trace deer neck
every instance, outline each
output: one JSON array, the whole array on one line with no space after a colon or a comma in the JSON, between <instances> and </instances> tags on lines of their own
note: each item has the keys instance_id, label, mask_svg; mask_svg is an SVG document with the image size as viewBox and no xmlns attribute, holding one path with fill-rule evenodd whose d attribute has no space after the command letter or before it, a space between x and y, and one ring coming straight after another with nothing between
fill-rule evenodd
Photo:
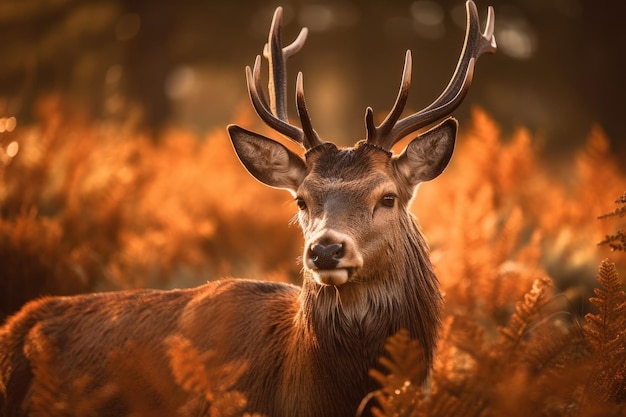
<instances>
[{"instance_id":1,"label":"deer neck","mask_svg":"<svg viewBox=\"0 0 626 417\"><path fill-rule=\"evenodd\" d=\"M321 349L340 350L357 353L361 358L364 353L371 356L375 362L382 353L386 339L402 328L409 330L411 336L422 343L427 353L427 362L433 358L429 352L434 349L435 335L439 325L442 302L436 277L429 260L427 247L413 219L409 217L404 228L406 234L396 246L393 254L389 254L389 258L394 260L388 266L376 271L376 275L355 283L349 282L339 287L318 285L305 271L304 282L300 298L300 307L298 317L309 336L315 338Z\"/></svg>"}]
</instances>

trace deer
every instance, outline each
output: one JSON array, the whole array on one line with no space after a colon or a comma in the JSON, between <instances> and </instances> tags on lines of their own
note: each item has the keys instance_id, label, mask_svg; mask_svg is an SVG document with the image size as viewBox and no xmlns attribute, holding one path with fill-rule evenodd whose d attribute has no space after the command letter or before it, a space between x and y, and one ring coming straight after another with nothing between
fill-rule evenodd
<instances>
[{"instance_id":1,"label":"deer","mask_svg":"<svg viewBox=\"0 0 626 417\"><path fill-rule=\"evenodd\" d=\"M281 142L232 124L226 127L235 152L245 169L262 184L290 192L297 207L297 221L303 232L302 285L233 278L219 279L194 288L166 290L144 289L65 296L50 296L30 301L0 327L0 417L27 416L35 411L36 384L50 384L58 415L74 415L70 405L61 403L76 380L84 376L90 390L108 387L106 400L89 415L114 416L137 414L133 398L149 398L158 410L176 410L169 415L192 416L206 415L209 399L181 387L173 377L167 346L173 335L188 341L200 352L212 352L212 363L245 363L245 367L232 386L246 397L245 411L273 417L343 417L356 415L365 396L378 388L367 371L378 367L387 338L404 328L420 344L425 368L421 381L426 381L434 359L444 303L425 240L410 209L419 185L440 175L452 157L458 126L451 113L461 104L471 84L476 61L482 54L495 52L494 11L490 6L483 33L476 6L472 0L466 2L467 24L460 59L447 87L430 106L402 118L411 82L412 62L410 50L406 52L400 88L393 107L380 125L375 123L373 109L368 107L365 114L366 138L347 148L322 139L313 128L304 97L302 72L297 74L296 103L300 124L290 123L287 112L286 61L302 48L308 33L305 27L291 44L281 45L282 8L276 8L263 54L269 65L268 100L261 84L261 55L245 72L250 101L259 118L273 130L302 147L302 154ZM150 375L161 374L160 388L166 395L145 391L147 376L133 371L124 376L134 392L114 388L115 351L133 352L132 345L149 351ZM54 374L54 384L42 380L35 359L44 355ZM410 134L417 135L398 153L391 148ZM371 415L369 407L358 411L363 416Z\"/></svg>"}]
</instances>

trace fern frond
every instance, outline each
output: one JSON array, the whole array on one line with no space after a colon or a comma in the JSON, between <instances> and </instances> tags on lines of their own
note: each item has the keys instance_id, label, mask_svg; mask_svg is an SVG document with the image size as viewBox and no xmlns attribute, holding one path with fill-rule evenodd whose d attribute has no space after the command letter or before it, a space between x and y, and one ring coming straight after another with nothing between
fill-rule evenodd
<instances>
[{"instance_id":1,"label":"fern frond","mask_svg":"<svg viewBox=\"0 0 626 417\"><path fill-rule=\"evenodd\" d=\"M418 385L424 380L426 369L424 351L418 341L410 338L409 332L405 329L402 329L394 335L388 338L385 348L390 358L380 357L380 364L389 370L391 375L399 380L412 382L410 383Z\"/></svg>"},{"instance_id":2,"label":"fern frond","mask_svg":"<svg viewBox=\"0 0 626 417\"><path fill-rule=\"evenodd\" d=\"M97 417L99 414L98 410L117 394L117 389L113 385L107 384L101 386L94 383L93 377L89 375L80 375L68 382L61 378L62 372L58 366L57 357L59 349L54 340L43 334L38 324L31 333L32 340L37 342L29 353L34 379L30 389L31 395L29 415L47 417Z\"/></svg>"},{"instance_id":3,"label":"fern frond","mask_svg":"<svg viewBox=\"0 0 626 417\"><path fill-rule=\"evenodd\" d=\"M475 373L473 378L468 378L463 381L462 385L451 390L449 385L443 384L439 381L429 400L428 411L425 415L429 417L433 416L450 417L477 417L482 416L488 405L488 400L485 394L485 384L477 378Z\"/></svg>"},{"instance_id":4,"label":"fern frond","mask_svg":"<svg viewBox=\"0 0 626 417\"><path fill-rule=\"evenodd\" d=\"M582 327L576 323L570 324L555 320L551 320L536 328L526 350L525 361L529 371L533 376L538 378L547 373L562 372L563 368L569 366L573 367L583 361L588 355L587 348Z\"/></svg>"},{"instance_id":5,"label":"fern frond","mask_svg":"<svg viewBox=\"0 0 626 417\"><path fill-rule=\"evenodd\" d=\"M508 355L513 354L518 345L523 342L528 329L532 326L534 321L539 315L541 309L547 302L546 292L552 282L546 277L542 277L535 280L530 291L524 295L524 300L517 303L515 312L511 317L508 325L500 329L499 334L498 349L499 355L503 354Z\"/></svg>"},{"instance_id":6,"label":"fern frond","mask_svg":"<svg viewBox=\"0 0 626 417\"><path fill-rule=\"evenodd\" d=\"M55 417L67 417L71 415L68 408L67 397L59 389L62 385L57 372L54 366L57 349L49 339L44 336L39 325L33 329L32 336L37 342L29 353L34 380L31 390L32 394L31 406L33 415L37 415Z\"/></svg>"},{"instance_id":7,"label":"fern frond","mask_svg":"<svg viewBox=\"0 0 626 417\"><path fill-rule=\"evenodd\" d=\"M593 351L594 359L594 368L590 377L590 381L592 393L610 402L619 402L626 401L626 294L623 290L614 264L605 259L600 266L597 278L602 287L594 289L595 297L590 298L590 302L598 308L598 314L589 313L585 316L586 324L584 328L585 338Z\"/></svg>"},{"instance_id":8,"label":"fern frond","mask_svg":"<svg viewBox=\"0 0 626 417\"><path fill-rule=\"evenodd\" d=\"M605 239L598 243L598 245L608 245L611 250L616 251L626 251L626 231L622 230L618 230L618 231L611 235L606 235Z\"/></svg>"},{"instance_id":9,"label":"fern frond","mask_svg":"<svg viewBox=\"0 0 626 417\"><path fill-rule=\"evenodd\" d=\"M188 392L201 395L209 405L208 410L208 417L240 417L247 404L247 399L241 392L232 389L248 367L242 362L233 362L221 363L215 352L210 350L202 353L187 339L179 335L169 336L166 342L171 370L177 384Z\"/></svg>"},{"instance_id":10,"label":"fern frond","mask_svg":"<svg viewBox=\"0 0 626 417\"><path fill-rule=\"evenodd\" d=\"M176 411L168 406L168 399L172 394L171 376L166 368L161 366L155 366L163 361L162 357L152 347L144 345L134 340L129 340L122 346L108 352L107 361L115 365L108 369L110 380L134 415L149 415L155 417L164 417L175 415Z\"/></svg>"},{"instance_id":11,"label":"fern frond","mask_svg":"<svg viewBox=\"0 0 626 417\"><path fill-rule=\"evenodd\" d=\"M419 403L422 398L422 385L427 373L427 368L424 351L418 341L410 338L409 331L402 329L394 335L389 337L385 346L388 356L379 358L380 365L387 370L387 374L375 369L370 370L370 376L380 384L381 388L377 393L376 398L380 407L372 407L372 413L378 417L411 417L418 416L418 409Z\"/></svg>"},{"instance_id":12,"label":"fern frond","mask_svg":"<svg viewBox=\"0 0 626 417\"><path fill-rule=\"evenodd\" d=\"M456 315L451 318L450 322L449 331L445 336L446 341L457 349L467 353L477 362L481 362L487 359L488 355L488 348L485 342L484 328L474 321L466 317ZM463 360L464 365L461 367L467 372L467 360ZM465 372L457 368L453 373ZM454 358L458 359L460 355L456 353Z\"/></svg>"},{"instance_id":13,"label":"fern frond","mask_svg":"<svg viewBox=\"0 0 626 417\"><path fill-rule=\"evenodd\" d=\"M215 401L216 395L210 388L212 385L208 371L204 364L215 356L215 351L208 351L201 354L195 347L193 347L190 341L180 336L172 336L167 339L168 351L172 373L177 384L181 386L185 391L203 394L209 402Z\"/></svg>"},{"instance_id":14,"label":"fern frond","mask_svg":"<svg viewBox=\"0 0 626 417\"><path fill-rule=\"evenodd\" d=\"M614 217L622 217L626 216L626 193L625 191L622 195L615 200L615 204L620 205L620 207L617 207L614 211L598 216L598 219L604 219Z\"/></svg>"},{"instance_id":15,"label":"fern frond","mask_svg":"<svg viewBox=\"0 0 626 417\"><path fill-rule=\"evenodd\" d=\"M606 238L597 244L599 245L608 245L611 250L616 251L626 251L626 229L618 229L613 233L604 237ZM598 219L619 218L626 216L626 191L614 202L619 206L614 211L598 216Z\"/></svg>"},{"instance_id":16,"label":"fern frond","mask_svg":"<svg viewBox=\"0 0 626 417\"><path fill-rule=\"evenodd\" d=\"M626 321L624 314L626 313L626 295L623 290L614 264L605 259L600 266L597 279L602 287L594 289L595 297L590 297L590 302L598 308L599 312L595 314L590 313L585 316L587 323L585 327L585 333L588 341L592 347L596 352L606 351L609 344L618 337L623 334Z\"/></svg>"}]
</instances>

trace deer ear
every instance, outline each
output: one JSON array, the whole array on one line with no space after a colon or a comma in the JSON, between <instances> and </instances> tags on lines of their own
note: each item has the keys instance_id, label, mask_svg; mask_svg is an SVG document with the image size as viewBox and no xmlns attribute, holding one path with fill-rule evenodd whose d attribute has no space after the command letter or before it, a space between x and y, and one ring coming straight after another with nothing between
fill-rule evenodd
<instances>
[{"instance_id":1,"label":"deer ear","mask_svg":"<svg viewBox=\"0 0 626 417\"><path fill-rule=\"evenodd\" d=\"M394 162L397 172L407 180L410 185L415 186L422 182L432 180L441 174L450 161L453 152L458 124L455 119L449 118L440 124L412 140L401 154L395 158Z\"/></svg>"},{"instance_id":2,"label":"deer ear","mask_svg":"<svg viewBox=\"0 0 626 417\"><path fill-rule=\"evenodd\" d=\"M261 182L269 186L289 190L295 192L303 180L306 174L306 165L302 159L283 145L273 140L235 125L228 125L228 131L235 151L239 159L251 175Z\"/></svg>"}]
</instances>

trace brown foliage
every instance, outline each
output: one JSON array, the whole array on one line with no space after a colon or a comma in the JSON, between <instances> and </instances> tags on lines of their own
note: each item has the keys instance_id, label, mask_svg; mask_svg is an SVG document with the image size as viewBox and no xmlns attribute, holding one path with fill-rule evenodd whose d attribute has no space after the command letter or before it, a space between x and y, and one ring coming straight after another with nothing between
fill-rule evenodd
<instances>
[{"instance_id":1,"label":"brown foliage","mask_svg":"<svg viewBox=\"0 0 626 417\"><path fill-rule=\"evenodd\" d=\"M380 369L370 375L382 385L364 404L377 400L376 416L572 416L625 415L625 296L616 271L626 265L626 251L609 253L615 263L603 262L597 277L601 287L587 306L595 268L608 253L606 246L595 244L622 229L622 206L599 222L594 218L611 210L611 199L624 192L625 177L600 128L591 131L587 145L577 153L575 164L556 166L540 159L535 139L525 129L503 139L493 120L477 109L472 127L460 135L459 147L448 171L432 184L422 185L414 207L432 249L432 258L445 295L447 315L429 384L425 388L414 382L424 370L419 347L402 332L391 339ZM169 287L194 285L215 277L229 275L297 281L301 239L296 227L285 227L295 210L285 193L270 190L251 179L238 162L222 129L200 140L188 132L171 130L156 143L126 125L68 123L51 104L37 126L22 127L0 137L0 150L19 143L19 153L0 158L0 315L5 315L40 293L64 293L147 286ZM117 392L127 390L129 372L140 374L155 398L134 399L139 414L173 415L181 410L159 410L154 399L168 394L161 380L169 378L188 392L201 393L207 402L206 416L240 416L245 399L233 387L245 364L213 365L211 352L200 352L179 336L167 340L172 375L154 375L148 350L129 342L128 350L110 353L119 366L111 383L96 387L88 374L63 389L64 396L54 395L58 370L53 362L54 344L42 337L41 349L33 353L34 369L45 383L33 388L41 416L89 416ZM240 124L251 126L256 122L243 119Z\"/></svg>"},{"instance_id":2,"label":"brown foliage","mask_svg":"<svg viewBox=\"0 0 626 417\"><path fill-rule=\"evenodd\" d=\"M88 417L100 415L103 410L119 409L120 415L152 416L160 417L187 416L202 410L202 417L261 417L260 415L245 413L246 398L239 392L232 389L247 367L241 363L216 363L213 351L199 352L187 339L178 335L171 336L165 341L171 374L158 365L161 359L148 347L129 340L122 349L115 349L109 353L110 363L114 364L105 379L86 374L80 376L68 384L61 384L59 375L65 371L59 368L54 360L57 349L56 344L35 328L32 339L39 342L36 351L29 352L33 366L33 372L37 378L30 391L31 401L30 415L49 417ZM174 395L171 384L172 380L185 391L191 394L185 405L177 409L171 408L169 398ZM123 404L108 402L121 396L124 400Z\"/></svg>"},{"instance_id":3,"label":"brown foliage","mask_svg":"<svg viewBox=\"0 0 626 417\"><path fill-rule=\"evenodd\" d=\"M247 402L245 396L238 391L232 389L247 368L245 363L216 363L215 352L209 351L200 354L190 341L180 336L172 336L166 342L169 347L170 365L176 382L186 391L199 394L206 400L207 404L205 415L209 417L234 417L239 416L256 417L243 412Z\"/></svg>"},{"instance_id":4,"label":"brown foliage","mask_svg":"<svg viewBox=\"0 0 626 417\"><path fill-rule=\"evenodd\" d=\"M546 308L552 300L550 281L546 278L537 280L531 289L517 305L515 313L493 340L489 338L481 325L469 318L460 316L450 316L446 322L444 334L439 347L438 360L433 371L430 389L425 390L411 384L410 374L424 368L418 359L420 350L406 335L400 334L393 337L387 347L390 359L383 358L380 363L389 370L388 376L374 371L373 376L382 386L377 396L381 407L374 412L376 416L562 416L626 415L626 347L626 328L625 324L626 295L620 286L614 264L604 260L599 269L598 280L603 288L596 290L596 296L590 301L599 308L599 314L588 314L582 327L576 323L565 324L558 316L547 314Z\"/></svg>"},{"instance_id":5,"label":"brown foliage","mask_svg":"<svg viewBox=\"0 0 626 417\"><path fill-rule=\"evenodd\" d=\"M607 139L598 127L591 132L586 146L578 152L574 166L541 161L539 148L528 132L521 130L510 139L502 138L497 126L483 111L475 110L473 126L460 134L458 150L448 171L431 184L422 185L414 207L432 249L432 258L443 287L449 312L482 315L495 325L503 325L512 313L512 308L535 279L535 271L546 271L571 302L570 307L586 312L586 303L592 288L595 268L610 252L595 244L616 228L617 217L595 222L596 215L609 211L611 197L624 192L626 179L609 148ZM626 254L614 251L611 255L619 267L626 265Z\"/></svg>"},{"instance_id":6,"label":"brown foliage","mask_svg":"<svg viewBox=\"0 0 626 417\"><path fill-rule=\"evenodd\" d=\"M31 388L30 395L32 399L30 413L29 415L45 417L94 417L98 415L96 410L105 404L108 399L113 397L117 391L117 387L109 385L95 389L92 386L93 378L88 375L81 375L68 386L61 383L62 379L57 376L64 371L58 368L54 359L58 348L54 342L46 337L38 326L33 329L32 339L38 341L37 349L29 353L35 382Z\"/></svg>"},{"instance_id":7,"label":"brown foliage","mask_svg":"<svg viewBox=\"0 0 626 417\"><path fill-rule=\"evenodd\" d=\"M593 363L589 387L591 396L607 402L614 402L621 403L626 402L626 295L619 280L615 265L605 260L600 267L598 278L601 288L595 288L595 296L589 300L599 309L597 314L586 314L585 337L593 352Z\"/></svg>"},{"instance_id":8,"label":"brown foliage","mask_svg":"<svg viewBox=\"0 0 626 417\"><path fill-rule=\"evenodd\" d=\"M611 234L606 236L605 239L600 242L599 245L608 245L613 251L626 251L626 229L621 228ZM618 206L615 210L609 213L599 216L599 219L613 219L626 217L626 191L615 202Z\"/></svg>"},{"instance_id":9,"label":"brown foliage","mask_svg":"<svg viewBox=\"0 0 626 417\"><path fill-rule=\"evenodd\" d=\"M46 120L37 126L16 129L0 146L5 148L10 143L19 143L19 152L0 166L0 262L3 266L0 293L2 298L0 317L14 311L27 300L42 294L63 294L120 288L191 286L225 275L261 277L267 273L280 280L296 280L299 268L295 262L300 246L297 229L285 227L293 213L288 197L254 182L237 161L225 131L214 132L201 141L187 132L173 131L165 133L158 144L135 132L131 127L104 123L91 125L65 125L54 107L47 110Z\"/></svg>"}]
</instances>

